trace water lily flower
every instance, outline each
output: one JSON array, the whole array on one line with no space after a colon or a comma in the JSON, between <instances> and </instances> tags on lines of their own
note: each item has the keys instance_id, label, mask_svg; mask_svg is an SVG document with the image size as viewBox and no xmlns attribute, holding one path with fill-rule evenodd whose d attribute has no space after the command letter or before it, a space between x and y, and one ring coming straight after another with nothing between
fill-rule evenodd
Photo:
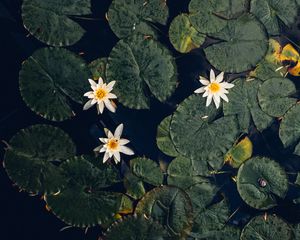
<instances>
[{"instance_id":1,"label":"water lily flower","mask_svg":"<svg viewBox=\"0 0 300 240\"><path fill-rule=\"evenodd\" d=\"M102 81L104 80L100 77L97 83L91 79L88 80L91 86L92 91L86 92L84 96L89 98L90 100L84 105L83 110L86 110L93 106L93 105L97 103L97 106L98 114L103 112L105 106L109 111L114 112L116 110L114 105L111 99L115 99L118 97L114 94L110 92L112 91L115 83L115 81L112 81L107 84Z\"/></svg>"},{"instance_id":2,"label":"water lily flower","mask_svg":"<svg viewBox=\"0 0 300 240\"><path fill-rule=\"evenodd\" d=\"M103 163L105 163L109 158L113 157L114 160L116 164L121 161L120 154L121 153L128 155L134 155L134 152L129 148L125 146L125 145L129 143L130 141L121 137L123 130L123 124L120 124L116 129L113 135L110 130L104 128L107 138L99 138L99 139L103 144L93 150L101 153L104 152Z\"/></svg>"},{"instance_id":3,"label":"water lily flower","mask_svg":"<svg viewBox=\"0 0 300 240\"><path fill-rule=\"evenodd\" d=\"M216 77L214 72L211 68L210 75L210 81L205 78L201 76L200 77L200 81L204 86L199 88L194 91L196 93L204 93L202 97L207 97L206 103L206 107L207 107L211 104L212 100L214 101L216 108L219 108L221 100L221 97L224 101L228 102L229 101L227 96L225 95L228 94L227 88L228 89L234 87L234 84L223 82L224 76L224 72L222 72Z\"/></svg>"}]
</instances>

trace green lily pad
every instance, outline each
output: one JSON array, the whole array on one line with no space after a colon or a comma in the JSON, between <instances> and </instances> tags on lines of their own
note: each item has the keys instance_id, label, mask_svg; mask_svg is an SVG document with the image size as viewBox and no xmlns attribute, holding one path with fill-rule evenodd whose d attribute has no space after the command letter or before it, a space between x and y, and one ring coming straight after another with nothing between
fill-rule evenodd
<instances>
[{"instance_id":1,"label":"green lily pad","mask_svg":"<svg viewBox=\"0 0 300 240\"><path fill-rule=\"evenodd\" d=\"M213 35L213 37L221 40L221 41L210 46L205 49L205 53L208 61L216 68L221 71L236 73L246 71L252 68L261 61L266 54L268 49L268 42L266 33L263 25L253 16L249 14L245 14L237 19L227 21L226 27L219 32Z\"/></svg>"},{"instance_id":2,"label":"green lily pad","mask_svg":"<svg viewBox=\"0 0 300 240\"><path fill-rule=\"evenodd\" d=\"M132 173L130 172L129 172L125 174L124 179L124 185L126 189L126 194L130 196L135 199L139 199L143 197L146 192L142 179L141 179Z\"/></svg>"},{"instance_id":3,"label":"green lily pad","mask_svg":"<svg viewBox=\"0 0 300 240\"><path fill-rule=\"evenodd\" d=\"M192 221L193 213L191 203L189 198L187 194L182 190L176 187L166 186L162 186L154 189L147 193L143 198L137 205L135 212L139 215L143 215L156 221L162 224L168 231L172 236L182 238L187 235L190 230L192 225Z\"/></svg>"},{"instance_id":4,"label":"green lily pad","mask_svg":"<svg viewBox=\"0 0 300 240\"><path fill-rule=\"evenodd\" d=\"M224 115L227 116L236 115L238 119L239 125L242 131L247 132L252 120L258 130L261 131L265 129L271 125L273 118L265 113L261 108L258 102L258 98L257 97L259 89L261 85L260 81L256 79L251 79L247 81L246 79L238 79L233 82L235 86L230 91L228 95L229 101L228 103L224 103Z\"/></svg>"},{"instance_id":5,"label":"green lily pad","mask_svg":"<svg viewBox=\"0 0 300 240\"><path fill-rule=\"evenodd\" d=\"M163 179L164 177L162 172L160 169L159 165L152 160L151 159L143 158L135 158L130 161L130 168L133 174L134 174L138 177L144 182L146 182L152 185L157 186L161 185L163 183Z\"/></svg>"},{"instance_id":6,"label":"green lily pad","mask_svg":"<svg viewBox=\"0 0 300 240\"><path fill-rule=\"evenodd\" d=\"M135 33L140 33L146 35L155 35L154 30L152 26L154 22L155 23L166 24L168 17L168 8L165 1L157 0L143 1L145 0L113 0L109 8L108 15L108 21L111 28L116 35L120 38L124 38L129 36Z\"/></svg>"},{"instance_id":7,"label":"green lily pad","mask_svg":"<svg viewBox=\"0 0 300 240\"><path fill-rule=\"evenodd\" d=\"M183 155L200 164L205 167L209 166L213 169L217 170L222 167L224 154L231 148L237 137L238 133L238 126L235 116L228 117L224 117L214 120L216 116L217 112L214 106L205 107L205 98L198 95L192 95L180 104L173 116L171 124L170 133L177 150Z\"/></svg>"},{"instance_id":8,"label":"green lily pad","mask_svg":"<svg viewBox=\"0 0 300 240\"><path fill-rule=\"evenodd\" d=\"M287 0L283 1L273 0L252 0L250 6L250 12L256 16L265 26L267 30L270 35L280 35L280 22L283 22L285 25L290 26L296 21L297 13L298 8L297 7L295 0Z\"/></svg>"},{"instance_id":9,"label":"green lily pad","mask_svg":"<svg viewBox=\"0 0 300 240\"><path fill-rule=\"evenodd\" d=\"M240 239L241 230L237 227L232 226L228 225L225 225L223 228L216 231L211 231L211 233L204 235L209 235L202 239L209 240L236 240ZM197 239L199 239L198 237Z\"/></svg>"},{"instance_id":10,"label":"green lily pad","mask_svg":"<svg viewBox=\"0 0 300 240\"><path fill-rule=\"evenodd\" d=\"M160 123L157 129L157 133L156 142L158 147L161 151L167 155L174 157L175 157L179 154L176 149L170 135L170 127L172 116L168 116Z\"/></svg>"},{"instance_id":11,"label":"green lily pad","mask_svg":"<svg viewBox=\"0 0 300 240\"><path fill-rule=\"evenodd\" d=\"M74 143L67 134L58 128L48 125L35 125L19 131L10 141L9 146L4 157L4 165L7 173L11 180L17 184L20 188L32 193L40 194L49 193L54 193L60 190L64 183L64 177L62 172L55 162L61 162L75 155L76 151Z\"/></svg>"},{"instance_id":12,"label":"green lily pad","mask_svg":"<svg viewBox=\"0 0 300 240\"><path fill-rule=\"evenodd\" d=\"M66 180L66 185L59 193L51 195L46 195L45 199L48 207L56 216L69 225L80 227L90 227L99 224L103 226L106 226L114 221L114 215L118 213L122 206L124 195L120 193L110 192L104 191L102 188L107 186L108 180L103 177L109 177L108 175L90 162L81 157L74 157L76 158L64 162L61 166L65 174Z\"/></svg>"},{"instance_id":13,"label":"green lily pad","mask_svg":"<svg viewBox=\"0 0 300 240\"><path fill-rule=\"evenodd\" d=\"M255 71L250 72L250 77L252 77L258 79L262 81L265 81L272 78L282 78L282 76L281 71L276 71L278 68L280 66L269 62L264 59L264 60L261 61L254 70Z\"/></svg>"},{"instance_id":14,"label":"green lily pad","mask_svg":"<svg viewBox=\"0 0 300 240\"><path fill-rule=\"evenodd\" d=\"M24 0L22 7L22 17L25 28L35 37L39 40L49 45L56 46L67 46L72 45L81 39L85 32L85 30L77 23L70 18L70 16L77 16L91 14L91 0L66 0L62 1L56 0L49 1L41 0Z\"/></svg>"},{"instance_id":15,"label":"green lily pad","mask_svg":"<svg viewBox=\"0 0 300 240\"><path fill-rule=\"evenodd\" d=\"M242 231L241 235L240 240L256 240L265 239L280 240L284 239L285 240L290 240L294 239L293 237L293 233L291 227L284 221L280 218L275 215L268 215L266 219L264 216L259 216L252 218L248 224L246 225Z\"/></svg>"},{"instance_id":16,"label":"green lily pad","mask_svg":"<svg viewBox=\"0 0 300 240\"><path fill-rule=\"evenodd\" d=\"M254 157L243 164L239 169L237 177L237 187L240 195L243 200L250 206L257 209L268 209L273 207L277 205L278 199L284 199L288 189L288 181L287 176L285 172L278 163L268 158L262 157Z\"/></svg>"},{"instance_id":17,"label":"green lily pad","mask_svg":"<svg viewBox=\"0 0 300 240\"><path fill-rule=\"evenodd\" d=\"M175 49L181 53L185 53L189 52L194 49L198 48L204 43L206 36L203 34L198 32L192 25L187 14L182 14L176 17L175 17L170 26L169 31L169 37L172 44Z\"/></svg>"},{"instance_id":18,"label":"green lily pad","mask_svg":"<svg viewBox=\"0 0 300 240\"><path fill-rule=\"evenodd\" d=\"M106 68L108 60L107 58L100 58L91 62L88 66L92 74L92 76L93 80L97 81L100 77L104 79L105 81L106 77Z\"/></svg>"},{"instance_id":19,"label":"green lily pad","mask_svg":"<svg viewBox=\"0 0 300 240\"><path fill-rule=\"evenodd\" d=\"M271 78L263 83L259 89L258 93L258 97L259 103L263 111L269 115L275 117L280 117L284 115L292 106L296 104L297 99L290 96L296 93L296 88L293 82L286 78Z\"/></svg>"},{"instance_id":20,"label":"green lily pad","mask_svg":"<svg viewBox=\"0 0 300 240\"><path fill-rule=\"evenodd\" d=\"M89 76L89 71L84 61L80 57L65 49L51 48L44 48L37 51L23 63L19 78L20 91L23 99L27 105L34 112L49 120L58 121L62 121L72 117L74 114L71 108L72 104L70 100L81 104L83 100L83 95L89 88L88 80Z\"/></svg>"},{"instance_id":21,"label":"green lily pad","mask_svg":"<svg viewBox=\"0 0 300 240\"><path fill-rule=\"evenodd\" d=\"M163 226L156 222L151 219L148 219L143 216L129 216L113 224L105 233L105 239L110 240L137 240L135 239L144 240L165 240L168 235L166 231Z\"/></svg>"},{"instance_id":22,"label":"green lily pad","mask_svg":"<svg viewBox=\"0 0 300 240\"><path fill-rule=\"evenodd\" d=\"M150 99L149 92L155 96L159 100L163 102L174 92L176 85L177 71L175 61L170 51L158 42L149 38L145 38L141 35L134 35L129 38L124 40L120 40L111 52L108 60L107 73L107 78L110 80L116 80L117 82L114 89L119 101L124 105L130 108L139 109L148 109L150 105Z\"/></svg>"}]
</instances>

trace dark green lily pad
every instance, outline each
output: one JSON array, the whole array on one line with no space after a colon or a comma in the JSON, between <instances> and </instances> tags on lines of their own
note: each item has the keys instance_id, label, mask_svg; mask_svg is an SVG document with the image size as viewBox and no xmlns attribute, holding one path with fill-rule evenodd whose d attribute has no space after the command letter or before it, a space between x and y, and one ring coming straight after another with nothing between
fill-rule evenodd
<instances>
[{"instance_id":1,"label":"dark green lily pad","mask_svg":"<svg viewBox=\"0 0 300 240\"><path fill-rule=\"evenodd\" d=\"M166 231L163 226L156 222L151 219L148 219L143 216L129 216L119 221L114 223L105 233L105 239L110 240L138 240L136 239L143 240L165 240L168 235Z\"/></svg>"},{"instance_id":2,"label":"dark green lily pad","mask_svg":"<svg viewBox=\"0 0 300 240\"><path fill-rule=\"evenodd\" d=\"M105 81L106 77L106 68L108 60L107 58L100 58L91 62L88 66L92 74L92 77L95 81L99 79L100 77L104 79Z\"/></svg>"},{"instance_id":3,"label":"dark green lily pad","mask_svg":"<svg viewBox=\"0 0 300 240\"><path fill-rule=\"evenodd\" d=\"M228 95L229 101L228 103L224 103L224 115L227 116L236 115L238 119L239 125L242 131L247 132L252 120L258 130L261 131L265 129L271 125L273 118L264 112L259 105L257 95L258 95L258 91L261 85L260 81L256 79L251 79L247 81L246 79L238 79L233 82L235 86L230 91Z\"/></svg>"},{"instance_id":4,"label":"dark green lily pad","mask_svg":"<svg viewBox=\"0 0 300 240\"><path fill-rule=\"evenodd\" d=\"M174 157L175 157L179 154L176 149L173 142L172 142L170 134L170 127L172 116L168 116L160 123L157 129L157 133L156 142L158 147L161 151L167 155Z\"/></svg>"},{"instance_id":5,"label":"dark green lily pad","mask_svg":"<svg viewBox=\"0 0 300 240\"><path fill-rule=\"evenodd\" d=\"M297 7L295 0L287 0L283 1L273 0L252 0L250 6L250 12L256 16L265 26L267 30L270 35L280 35L280 22L284 23L286 26L290 26L296 21L297 13L298 8Z\"/></svg>"},{"instance_id":6,"label":"dark green lily pad","mask_svg":"<svg viewBox=\"0 0 300 240\"><path fill-rule=\"evenodd\" d=\"M266 54L268 49L268 39L263 25L253 16L249 14L245 14L237 19L227 21L226 27L219 32L213 35L213 37L221 40L221 41L210 46L205 49L205 53L208 60L214 67L221 71L236 73L246 71L252 68L261 61Z\"/></svg>"},{"instance_id":7,"label":"dark green lily pad","mask_svg":"<svg viewBox=\"0 0 300 240\"><path fill-rule=\"evenodd\" d=\"M287 176L284 170L278 163L268 158L262 157L254 157L243 164L239 169L237 177L237 187L241 197L248 205L254 208L259 209L268 209L276 206L279 199L284 199L288 190L288 181Z\"/></svg>"},{"instance_id":8,"label":"dark green lily pad","mask_svg":"<svg viewBox=\"0 0 300 240\"><path fill-rule=\"evenodd\" d=\"M265 81L272 78L282 78L281 71L276 71L280 66L276 64L268 62L268 61L264 59L264 60L261 61L254 70L250 73L250 77L252 77L258 79L262 81Z\"/></svg>"},{"instance_id":9,"label":"dark green lily pad","mask_svg":"<svg viewBox=\"0 0 300 240\"><path fill-rule=\"evenodd\" d=\"M284 115L287 111L289 109L297 102L297 99L290 96L296 93L296 88L293 82L286 78L271 78L263 83L259 89L258 93L258 97L259 103L263 111L269 115L273 117L280 117Z\"/></svg>"},{"instance_id":10,"label":"dark green lily pad","mask_svg":"<svg viewBox=\"0 0 300 240\"><path fill-rule=\"evenodd\" d=\"M174 92L176 85L177 71L175 61L170 51L158 42L149 38L145 38L141 35L134 35L129 38L124 40L120 40L111 52L108 60L107 71L107 78L110 80L116 80L117 82L114 89L119 101L124 105L130 108L139 109L149 109L150 99L149 92L155 96L159 100L163 102Z\"/></svg>"},{"instance_id":11,"label":"dark green lily pad","mask_svg":"<svg viewBox=\"0 0 300 240\"><path fill-rule=\"evenodd\" d=\"M4 157L4 165L7 173L11 180L17 184L20 188L32 193L38 193L42 194L47 193L54 193L58 191L63 187L64 181L64 177L62 171L55 163L59 163L75 155L76 151L74 143L67 134L58 128L48 125L34 125L19 132L10 140L9 145Z\"/></svg>"},{"instance_id":12,"label":"dark green lily pad","mask_svg":"<svg viewBox=\"0 0 300 240\"><path fill-rule=\"evenodd\" d=\"M159 23L165 25L168 18L168 8L165 1L157 0L151 0L147 1L141 0L113 0L110 6L108 13L108 21L111 28L116 35L120 38L124 38L129 36L135 33L140 33L146 35L155 35L153 26L152 28L153 23Z\"/></svg>"},{"instance_id":13,"label":"dark green lily pad","mask_svg":"<svg viewBox=\"0 0 300 240\"><path fill-rule=\"evenodd\" d=\"M211 105L208 107L205 106L205 98L198 95L192 95L180 104L173 116L171 124L170 133L177 150L183 155L200 164L205 167L209 166L213 169L217 170L221 168L223 164L223 159L224 155L233 144L235 141L239 132L237 122L235 116L224 117L214 120L217 113L215 107Z\"/></svg>"},{"instance_id":14,"label":"dark green lily pad","mask_svg":"<svg viewBox=\"0 0 300 240\"><path fill-rule=\"evenodd\" d=\"M209 240L236 240L240 239L241 230L237 227L236 227L229 225L225 225L222 229L215 231L211 231L211 233L209 234L204 234L206 235L210 235L202 239Z\"/></svg>"},{"instance_id":15,"label":"dark green lily pad","mask_svg":"<svg viewBox=\"0 0 300 240\"><path fill-rule=\"evenodd\" d=\"M53 48L44 48L37 51L23 63L19 78L20 91L23 99L27 105L31 110L47 119L55 121L62 121L74 116L71 106L72 105L71 100L80 104L83 102L83 94L88 91L89 87L88 80L90 74L84 61L80 57L65 49Z\"/></svg>"},{"instance_id":16,"label":"dark green lily pad","mask_svg":"<svg viewBox=\"0 0 300 240\"><path fill-rule=\"evenodd\" d=\"M130 172L129 172L125 174L124 179L124 185L126 189L126 194L130 196L135 199L139 199L143 197L146 192L142 179L141 179L132 173Z\"/></svg>"},{"instance_id":17,"label":"dark green lily pad","mask_svg":"<svg viewBox=\"0 0 300 240\"><path fill-rule=\"evenodd\" d=\"M192 50L200 47L204 42L206 37L205 35L198 32L191 24L189 18L187 14L182 14L176 17L175 17L170 26L169 31L169 37L172 44L176 50L182 53L186 53L191 51Z\"/></svg>"},{"instance_id":18,"label":"dark green lily pad","mask_svg":"<svg viewBox=\"0 0 300 240\"><path fill-rule=\"evenodd\" d=\"M90 227L99 224L103 226L106 226L114 221L114 215L118 213L122 206L124 195L120 193L108 192L101 189L107 186L108 180L103 177L109 177L102 170L83 158L84 157L74 157L76 158L64 162L61 166L65 174L66 180L66 186L56 194L50 195L46 195L45 199L48 207L56 216L69 225L80 227Z\"/></svg>"},{"instance_id":19,"label":"dark green lily pad","mask_svg":"<svg viewBox=\"0 0 300 240\"><path fill-rule=\"evenodd\" d=\"M138 177L144 182L146 182L152 185L157 186L161 185L163 183L163 179L164 177L162 171L161 171L159 166L157 163L150 159L144 158L135 158L130 161L130 168L133 174L134 174Z\"/></svg>"},{"instance_id":20,"label":"dark green lily pad","mask_svg":"<svg viewBox=\"0 0 300 240\"><path fill-rule=\"evenodd\" d=\"M25 28L34 36L39 40L49 45L56 46L67 46L72 45L81 39L85 32L85 30L77 23L70 18L70 16L77 16L91 14L91 0L66 0L62 1L58 0L24 0L22 7L22 17Z\"/></svg>"},{"instance_id":21,"label":"dark green lily pad","mask_svg":"<svg viewBox=\"0 0 300 240\"><path fill-rule=\"evenodd\" d=\"M291 227L284 221L280 218L275 215L268 215L266 219L265 216L259 216L252 218L248 224L246 225L242 231L240 239L243 240L260 240L264 239L281 240L290 240L294 239L293 237L293 233Z\"/></svg>"},{"instance_id":22,"label":"dark green lily pad","mask_svg":"<svg viewBox=\"0 0 300 240\"><path fill-rule=\"evenodd\" d=\"M182 190L176 187L166 186L162 186L154 189L147 193L143 198L138 204L135 211L139 215L143 215L147 217L147 218L151 218L160 223L165 227L172 236L182 238L188 234L190 230L192 225L192 221L193 213L191 203L189 198L187 194Z\"/></svg>"}]
</instances>

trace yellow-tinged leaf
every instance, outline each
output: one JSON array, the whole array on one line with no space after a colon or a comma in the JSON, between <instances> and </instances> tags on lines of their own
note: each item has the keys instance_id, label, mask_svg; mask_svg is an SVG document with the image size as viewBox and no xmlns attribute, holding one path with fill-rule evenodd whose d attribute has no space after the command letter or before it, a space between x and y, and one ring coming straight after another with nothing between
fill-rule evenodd
<instances>
[{"instance_id":1,"label":"yellow-tinged leaf","mask_svg":"<svg viewBox=\"0 0 300 240\"><path fill-rule=\"evenodd\" d=\"M281 46L279 42L273 39L270 39L269 42L269 50L265 58L268 62L276 64L281 62L280 55L281 57L281 50L282 50Z\"/></svg>"},{"instance_id":2,"label":"yellow-tinged leaf","mask_svg":"<svg viewBox=\"0 0 300 240\"><path fill-rule=\"evenodd\" d=\"M294 76L300 76L300 61L298 61L297 65L293 67L288 69L289 73Z\"/></svg>"},{"instance_id":3,"label":"yellow-tinged leaf","mask_svg":"<svg viewBox=\"0 0 300 240\"><path fill-rule=\"evenodd\" d=\"M281 62L286 61L298 62L300 60L300 56L296 49L290 44L287 44L282 50L281 54L280 55L280 60Z\"/></svg>"}]
</instances>

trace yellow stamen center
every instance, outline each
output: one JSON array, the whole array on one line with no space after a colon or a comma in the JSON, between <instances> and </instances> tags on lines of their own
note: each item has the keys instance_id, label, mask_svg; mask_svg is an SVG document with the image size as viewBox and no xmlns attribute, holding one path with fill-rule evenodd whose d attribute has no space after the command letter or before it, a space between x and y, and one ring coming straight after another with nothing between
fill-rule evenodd
<instances>
[{"instance_id":1,"label":"yellow stamen center","mask_svg":"<svg viewBox=\"0 0 300 240\"><path fill-rule=\"evenodd\" d=\"M107 148L110 150L117 150L119 146L119 142L118 139L112 138L114 139L110 139L107 144Z\"/></svg>"},{"instance_id":2,"label":"yellow stamen center","mask_svg":"<svg viewBox=\"0 0 300 240\"><path fill-rule=\"evenodd\" d=\"M101 100L107 96L107 91L105 89L101 88L100 88L96 90L94 94L95 95L95 99L96 98L99 100Z\"/></svg>"},{"instance_id":3,"label":"yellow stamen center","mask_svg":"<svg viewBox=\"0 0 300 240\"><path fill-rule=\"evenodd\" d=\"M221 90L219 89L221 88L219 83L211 83L208 88L209 88L209 90L213 93L215 93Z\"/></svg>"}]
</instances>

